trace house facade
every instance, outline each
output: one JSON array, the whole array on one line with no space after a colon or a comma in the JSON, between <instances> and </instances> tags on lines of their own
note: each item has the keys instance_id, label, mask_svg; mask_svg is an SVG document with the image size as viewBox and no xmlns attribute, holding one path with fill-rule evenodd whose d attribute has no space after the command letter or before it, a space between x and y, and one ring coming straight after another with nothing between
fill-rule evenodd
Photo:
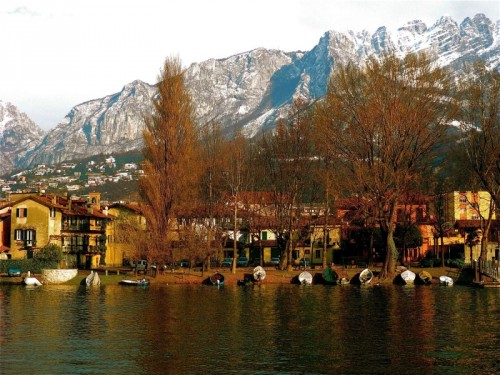
<instances>
[{"instance_id":1,"label":"house facade","mask_svg":"<svg viewBox=\"0 0 500 375\"><path fill-rule=\"evenodd\" d=\"M490 212L491 195L485 191L455 191L445 194L445 221L452 222L459 220L475 220L488 219ZM495 211L493 207L492 216L492 220L496 219Z\"/></svg>"},{"instance_id":2,"label":"house facade","mask_svg":"<svg viewBox=\"0 0 500 375\"><path fill-rule=\"evenodd\" d=\"M84 199L53 195L32 193L14 197L13 201L9 203L10 213L9 228L3 227L3 233L9 233L10 245L8 251L10 259L21 259L33 257L36 252L51 243L61 247L64 257L64 261L68 267L93 268L103 264L105 255L113 256L111 252L107 253L106 229L112 218L108 214L107 210L102 210L100 206L100 193L91 193L88 201Z\"/></svg>"},{"instance_id":3,"label":"house facade","mask_svg":"<svg viewBox=\"0 0 500 375\"><path fill-rule=\"evenodd\" d=\"M146 220L139 205L137 204L114 203L109 206L108 211L108 215L114 219L108 224L106 233L107 239L107 248L105 262L106 266L121 266L125 260L133 260L136 256L136 248L130 238L123 235L125 231L129 233L138 229L144 231L146 230Z\"/></svg>"}]
</instances>

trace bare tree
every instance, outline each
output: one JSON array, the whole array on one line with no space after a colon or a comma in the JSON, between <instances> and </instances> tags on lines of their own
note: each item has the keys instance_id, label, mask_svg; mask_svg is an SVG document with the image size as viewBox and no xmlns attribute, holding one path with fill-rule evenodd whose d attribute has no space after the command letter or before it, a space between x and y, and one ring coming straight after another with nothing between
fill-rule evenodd
<instances>
[{"instance_id":1,"label":"bare tree","mask_svg":"<svg viewBox=\"0 0 500 375\"><path fill-rule=\"evenodd\" d=\"M430 164L426 162L432 154L433 149L444 133L452 111L449 102L449 77L444 70L434 67L427 56L410 54L401 60L394 55L388 55L379 60L371 57L363 68L354 64L337 67L330 81L325 99L316 106L321 131L325 136L324 141L339 157L349 172L349 177L345 179L345 189L373 202L376 212L376 219L384 234L386 245L386 257L381 276L386 277L394 273L398 255L393 236L395 225L395 209L403 194L408 191Z\"/></svg>"},{"instance_id":2,"label":"bare tree","mask_svg":"<svg viewBox=\"0 0 500 375\"><path fill-rule=\"evenodd\" d=\"M249 160L249 145L248 140L244 138L241 134L236 134L234 138L229 142L228 147L224 156L224 170L223 174L226 186L229 190L232 199L233 211L233 258L232 273L236 273L237 251L237 247L239 228L239 209L241 205L241 192L245 191L249 185L251 180L251 172Z\"/></svg>"},{"instance_id":3,"label":"bare tree","mask_svg":"<svg viewBox=\"0 0 500 375\"><path fill-rule=\"evenodd\" d=\"M188 203L196 202L196 190L198 175L196 152L197 148L197 137L195 129L195 120L190 97L185 86L184 75L179 58L167 58L159 77L158 94L154 103L154 113L145 119L144 141L145 145L143 152L145 159L143 163L144 176L139 181L139 187L143 203L142 209L147 222L149 234L147 248L148 260L162 257L167 254L172 239L170 229L175 227L173 222L177 216L176 212Z\"/></svg>"},{"instance_id":4,"label":"bare tree","mask_svg":"<svg viewBox=\"0 0 500 375\"><path fill-rule=\"evenodd\" d=\"M292 264L293 242L293 236L300 224L300 210L304 193L312 182L311 176L314 164L317 164L314 153L314 146L311 123L307 114L308 104L300 99L295 101L292 110L287 119L279 119L275 134L265 134L259 143L261 152L260 159L266 173L262 176L266 181L265 185L272 191L274 198L276 225L275 231L278 243L281 249L281 265L291 269Z\"/></svg>"},{"instance_id":5,"label":"bare tree","mask_svg":"<svg viewBox=\"0 0 500 375\"><path fill-rule=\"evenodd\" d=\"M215 250L216 256L219 248L212 249L212 244L216 236L217 229L215 214L216 209L221 203L221 194L224 189L224 154L228 149L229 141L224 137L220 124L215 121L210 121L201 129L201 139L202 153L203 169L200 186L202 202L205 203L207 216L206 221L207 232L206 245L207 250L206 265L208 270L210 267L210 259Z\"/></svg>"},{"instance_id":6,"label":"bare tree","mask_svg":"<svg viewBox=\"0 0 500 375\"><path fill-rule=\"evenodd\" d=\"M500 207L500 72L487 69L482 62L477 62L466 70L466 74L459 84L458 106L460 110L460 119L462 134L463 146L466 156L466 160L469 168L480 182L480 186L490 193L491 198L489 215L485 218L486 222L481 243L481 258L486 260L487 254L486 244L491 226L492 214L495 207Z\"/></svg>"}]
</instances>

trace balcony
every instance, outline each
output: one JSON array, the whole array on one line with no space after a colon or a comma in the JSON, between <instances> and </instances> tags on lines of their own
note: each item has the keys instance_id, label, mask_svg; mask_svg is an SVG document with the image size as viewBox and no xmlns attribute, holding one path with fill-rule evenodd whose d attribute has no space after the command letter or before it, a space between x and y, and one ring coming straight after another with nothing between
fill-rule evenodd
<instances>
[{"instance_id":1,"label":"balcony","mask_svg":"<svg viewBox=\"0 0 500 375\"><path fill-rule=\"evenodd\" d=\"M62 228L60 228L64 231L79 231L83 232L90 231L90 224L86 223L82 224L73 224L63 223Z\"/></svg>"}]
</instances>

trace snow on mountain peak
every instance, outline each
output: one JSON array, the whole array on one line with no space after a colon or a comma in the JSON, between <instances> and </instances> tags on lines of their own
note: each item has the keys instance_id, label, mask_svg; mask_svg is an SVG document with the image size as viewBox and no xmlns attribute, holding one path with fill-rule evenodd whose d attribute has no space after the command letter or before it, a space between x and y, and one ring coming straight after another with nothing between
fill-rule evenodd
<instances>
[{"instance_id":1,"label":"snow on mountain peak","mask_svg":"<svg viewBox=\"0 0 500 375\"><path fill-rule=\"evenodd\" d=\"M317 45L309 51L286 52L262 48L236 54L223 59L211 59L190 65L186 70L186 85L195 104L195 114L200 126L215 118L229 133L237 129L249 137L273 128L278 117L287 115L294 98L300 97L310 101L319 98L326 93L328 79L336 65L351 63L363 64L367 57L395 53L402 57L411 52L425 51L435 58L438 65L460 71L466 63L478 58L494 69L499 69L500 59L500 21L491 22L484 14L477 14L471 18L467 18L459 25L449 16L443 16L429 28L420 20L412 20L393 32L383 25L373 33L366 31L327 31L321 36ZM153 99L157 93L156 86L137 80L123 86L121 91L100 99L96 99L76 105L59 125L48 134L18 165L27 166L36 163L48 163L91 156L100 153L121 152L142 147L142 131L144 127L144 118L153 111ZM0 128L9 122L4 115L0 120Z\"/></svg>"}]
</instances>

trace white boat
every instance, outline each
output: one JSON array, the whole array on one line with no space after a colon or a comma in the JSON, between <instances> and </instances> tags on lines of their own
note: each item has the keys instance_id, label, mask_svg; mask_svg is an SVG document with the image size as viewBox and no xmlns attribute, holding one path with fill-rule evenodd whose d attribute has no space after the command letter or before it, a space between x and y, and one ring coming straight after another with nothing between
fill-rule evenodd
<instances>
[{"instance_id":1,"label":"white boat","mask_svg":"<svg viewBox=\"0 0 500 375\"><path fill-rule=\"evenodd\" d=\"M400 275L405 284L410 285L411 285L414 283L416 276L417 275L413 272L409 270L404 270Z\"/></svg>"},{"instance_id":2,"label":"white boat","mask_svg":"<svg viewBox=\"0 0 500 375\"><path fill-rule=\"evenodd\" d=\"M26 276L23 281L26 286L41 286L42 284L37 278L33 277L31 277L30 272L31 271L28 271Z\"/></svg>"},{"instance_id":3,"label":"white boat","mask_svg":"<svg viewBox=\"0 0 500 375\"><path fill-rule=\"evenodd\" d=\"M439 279L440 285L447 286L452 286L454 283L452 278L448 276L440 276Z\"/></svg>"},{"instance_id":4,"label":"white boat","mask_svg":"<svg viewBox=\"0 0 500 375\"><path fill-rule=\"evenodd\" d=\"M300 284L305 285L311 285L312 283L313 278L311 274L309 272L305 271L303 271L303 272L299 274L298 279Z\"/></svg>"},{"instance_id":5,"label":"white boat","mask_svg":"<svg viewBox=\"0 0 500 375\"><path fill-rule=\"evenodd\" d=\"M86 278L86 285L89 286L99 286L101 282L99 276L97 272L91 271L91 272Z\"/></svg>"},{"instance_id":6,"label":"white boat","mask_svg":"<svg viewBox=\"0 0 500 375\"><path fill-rule=\"evenodd\" d=\"M366 268L359 274L359 280L361 284L366 284L370 283L373 277L373 273L370 269Z\"/></svg>"},{"instance_id":7,"label":"white boat","mask_svg":"<svg viewBox=\"0 0 500 375\"><path fill-rule=\"evenodd\" d=\"M253 275L254 281L260 281L264 280L266 276L266 272L263 267L259 266L258 266L253 269Z\"/></svg>"}]
</instances>

